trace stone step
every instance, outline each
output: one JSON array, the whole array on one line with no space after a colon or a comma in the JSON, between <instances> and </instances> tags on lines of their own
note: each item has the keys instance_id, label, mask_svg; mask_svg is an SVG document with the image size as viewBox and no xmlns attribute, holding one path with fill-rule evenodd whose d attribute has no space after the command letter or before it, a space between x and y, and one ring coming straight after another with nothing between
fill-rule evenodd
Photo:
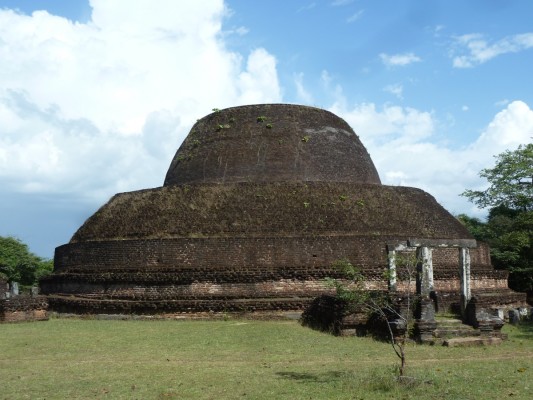
<instances>
[{"instance_id":1,"label":"stone step","mask_svg":"<svg viewBox=\"0 0 533 400\"><path fill-rule=\"evenodd\" d=\"M480 334L479 330L472 327L463 323L462 320L453 318L440 318L436 317L437 327L432 335L436 338L444 339L448 338L469 337L478 337Z\"/></svg>"},{"instance_id":2,"label":"stone step","mask_svg":"<svg viewBox=\"0 0 533 400\"><path fill-rule=\"evenodd\" d=\"M449 347L464 347L484 345L496 345L502 343L502 339L497 337L461 337L459 338L453 338L444 340L443 345Z\"/></svg>"},{"instance_id":3,"label":"stone step","mask_svg":"<svg viewBox=\"0 0 533 400\"><path fill-rule=\"evenodd\" d=\"M442 321L437 319L436 321L437 325L439 328L448 329L458 329L467 326L460 320L446 321Z\"/></svg>"},{"instance_id":4,"label":"stone step","mask_svg":"<svg viewBox=\"0 0 533 400\"><path fill-rule=\"evenodd\" d=\"M433 336L437 338L468 337L477 336L481 335L479 331L471 327L454 329L454 328L439 328L434 331Z\"/></svg>"},{"instance_id":5,"label":"stone step","mask_svg":"<svg viewBox=\"0 0 533 400\"><path fill-rule=\"evenodd\" d=\"M440 317L438 316L435 318L436 322L444 324L461 324L463 323L461 319L457 318L445 317Z\"/></svg>"}]
</instances>

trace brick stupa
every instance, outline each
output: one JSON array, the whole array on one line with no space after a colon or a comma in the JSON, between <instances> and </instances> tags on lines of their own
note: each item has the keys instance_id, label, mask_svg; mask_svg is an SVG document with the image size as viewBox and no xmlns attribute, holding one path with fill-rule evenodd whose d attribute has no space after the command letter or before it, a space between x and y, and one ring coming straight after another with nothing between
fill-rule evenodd
<instances>
[{"instance_id":1,"label":"brick stupa","mask_svg":"<svg viewBox=\"0 0 533 400\"><path fill-rule=\"evenodd\" d=\"M274 315L301 311L318 296L332 291L324 283L324 277L339 277L331 265L335 260L346 259L363 269L370 288L388 290L397 285L384 278L395 246L420 246L420 240L433 246L432 286L442 310L460 307L462 289L456 246L470 247L469 295L491 294L491 302L506 305L522 301L522 297L507 288L507 272L493 270L487 246L475 242L463 225L424 191L414 188L382 185L374 164L359 138L344 120L325 110L295 105L270 104L237 107L217 111L197 121L173 159L162 187L117 194L83 224L68 243L56 248L54 274L41 282L42 292L48 295L50 307L57 312L103 314L214 315L218 313L248 313Z\"/></svg>"}]
</instances>

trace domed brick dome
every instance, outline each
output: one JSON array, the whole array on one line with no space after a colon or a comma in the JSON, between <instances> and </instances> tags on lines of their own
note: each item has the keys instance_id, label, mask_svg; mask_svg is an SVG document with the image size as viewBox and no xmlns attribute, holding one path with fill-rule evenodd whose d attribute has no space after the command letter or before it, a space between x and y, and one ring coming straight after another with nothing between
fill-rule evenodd
<instances>
[{"instance_id":1,"label":"domed brick dome","mask_svg":"<svg viewBox=\"0 0 533 400\"><path fill-rule=\"evenodd\" d=\"M216 111L197 122L177 152L166 175L165 185L197 183L264 182L343 182L380 184L379 176L369 155L357 136L346 122L330 112L316 108L291 105L271 104L245 106Z\"/></svg>"}]
</instances>

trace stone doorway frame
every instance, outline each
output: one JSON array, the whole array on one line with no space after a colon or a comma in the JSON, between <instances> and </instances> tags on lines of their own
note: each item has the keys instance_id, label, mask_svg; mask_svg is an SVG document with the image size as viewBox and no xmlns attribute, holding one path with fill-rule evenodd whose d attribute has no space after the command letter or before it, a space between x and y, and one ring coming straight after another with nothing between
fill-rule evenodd
<instances>
[{"instance_id":1,"label":"stone doorway frame","mask_svg":"<svg viewBox=\"0 0 533 400\"><path fill-rule=\"evenodd\" d=\"M475 239L421 239L415 238L404 241L387 242L386 247L388 259L389 277L389 291L397 291L396 253L400 251L416 251L417 259L421 260L417 269L417 293L424 299L429 300L434 292L433 267L432 252L434 248L458 248L458 262L460 282L461 302L460 306L463 319L466 318L466 311L468 303L471 298L471 279L470 274L471 266L470 249L478 247Z\"/></svg>"}]
</instances>

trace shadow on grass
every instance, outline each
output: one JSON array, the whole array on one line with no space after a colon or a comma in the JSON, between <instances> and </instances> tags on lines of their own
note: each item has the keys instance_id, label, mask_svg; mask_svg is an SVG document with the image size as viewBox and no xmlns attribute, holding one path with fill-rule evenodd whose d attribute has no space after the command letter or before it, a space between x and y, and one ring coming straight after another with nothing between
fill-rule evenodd
<instances>
[{"instance_id":1,"label":"shadow on grass","mask_svg":"<svg viewBox=\"0 0 533 400\"><path fill-rule=\"evenodd\" d=\"M525 321L515 326L518 331L516 335L516 338L523 339L533 339L533 321Z\"/></svg>"},{"instance_id":2,"label":"shadow on grass","mask_svg":"<svg viewBox=\"0 0 533 400\"><path fill-rule=\"evenodd\" d=\"M385 394L389 398L404 398L404 395L408 395L416 391L420 394L432 387L432 390L438 390L437 382L426 374L421 377L415 376L406 376L399 378L397 374L397 370L396 366L374 368L361 374L356 374L352 371L329 371L321 373L300 372L292 371L276 372L278 378L297 382L304 385L309 384L330 385L337 388L341 387L345 390L360 394L365 393L366 395L374 393L382 399Z\"/></svg>"},{"instance_id":3,"label":"shadow on grass","mask_svg":"<svg viewBox=\"0 0 533 400\"><path fill-rule=\"evenodd\" d=\"M308 382L317 382L319 383L336 381L341 379L345 375L345 372L337 371L330 371L322 373L310 373L294 372L289 371L285 372L278 372L275 374L284 379L297 381Z\"/></svg>"}]
</instances>

